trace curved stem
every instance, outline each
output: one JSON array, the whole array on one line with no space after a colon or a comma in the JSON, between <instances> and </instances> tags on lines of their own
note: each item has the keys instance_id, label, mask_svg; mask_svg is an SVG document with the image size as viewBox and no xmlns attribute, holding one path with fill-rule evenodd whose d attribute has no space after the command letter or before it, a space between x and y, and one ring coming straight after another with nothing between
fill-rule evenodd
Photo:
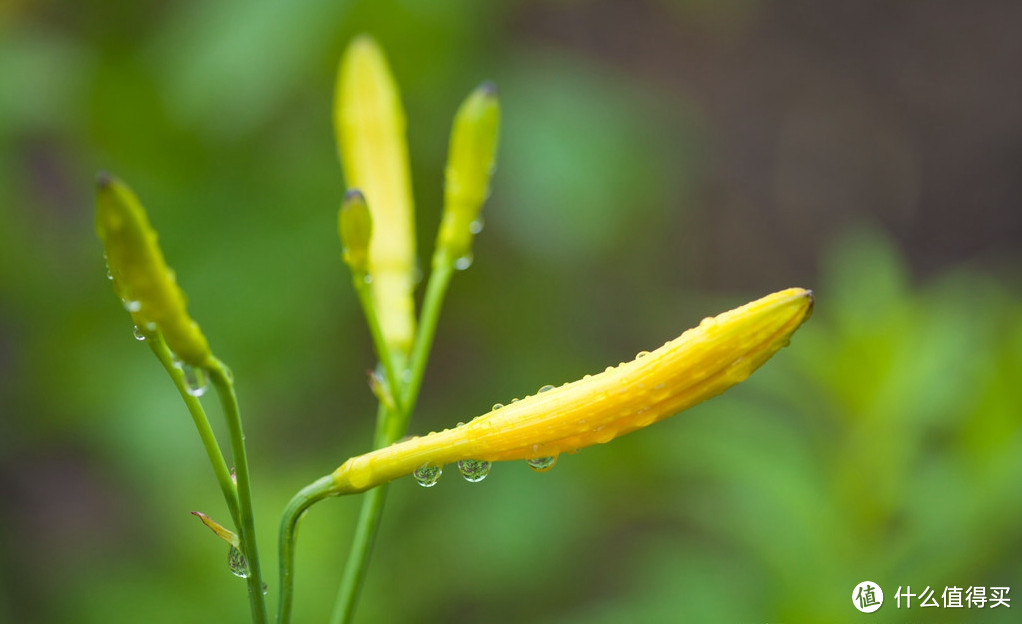
<instances>
[{"instance_id":1,"label":"curved stem","mask_svg":"<svg viewBox=\"0 0 1022 624\"><path fill-rule=\"evenodd\" d=\"M235 525L239 525L239 501L237 489L218 442L208 420L201 403L198 398L189 393L182 369L174 363L173 355L160 334L156 332L145 332L146 342L168 373L178 390L192 418L210 462Z\"/></svg>"},{"instance_id":2,"label":"curved stem","mask_svg":"<svg viewBox=\"0 0 1022 624\"><path fill-rule=\"evenodd\" d=\"M286 624L290 622L293 597L294 553L298 525L303 513L314 503L336 493L332 491L333 483L331 476L327 475L300 490L287 505L283 514L280 527L279 540L280 594L277 620L278 624Z\"/></svg>"},{"instance_id":3,"label":"curved stem","mask_svg":"<svg viewBox=\"0 0 1022 624\"><path fill-rule=\"evenodd\" d=\"M255 530L251 491L251 483L243 430L236 396L230 374L224 364L213 357L208 371L219 396L230 434L232 453L235 463L237 481L238 511L241 520L237 525L241 542L241 549L246 559L250 573L247 578L248 590L253 622L257 624L264 624L268 621L263 590L263 584Z\"/></svg>"}]
</instances>

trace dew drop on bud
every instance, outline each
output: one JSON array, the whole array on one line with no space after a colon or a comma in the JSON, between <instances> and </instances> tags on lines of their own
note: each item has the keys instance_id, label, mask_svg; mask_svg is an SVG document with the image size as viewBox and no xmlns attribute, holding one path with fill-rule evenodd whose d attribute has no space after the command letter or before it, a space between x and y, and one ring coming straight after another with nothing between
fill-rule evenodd
<instances>
[{"instance_id":1,"label":"dew drop on bud","mask_svg":"<svg viewBox=\"0 0 1022 624\"><path fill-rule=\"evenodd\" d=\"M483 229L484 225L484 221L482 217L478 217L478 218L470 223L469 227L469 231L474 235L479 234Z\"/></svg>"},{"instance_id":2,"label":"dew drop on bud","mask_svg":"<svg viewBox=\"0 0 1022 624\"><path fill-rule=\"evenodd\" d=\"M505 406L501 403L496 403L491 407L491 411L496 411L503 408Z\"/></svg>"},{"instance_id":3,"label":"dew drop on bud","mask_svg":"<svg viewBox=\"0 0 1022 624\"><path fill-rule=\"evenodd\" d=\"M463 271L469 268L472 264L473 260L473 256L470 252L462 256L461 256L454 261L454 268L459 271Z\"/></svg>"},{"instance_id":4,"label":"dew drop on bud","mask_svg":"<svg viewBox=\"0 0 1022 624\"><path fill-rule=\"evenodd\" d=\"M525 460L530 469L536 472L544 472L550 470L555 464L557 460L557 456L548 456Z\"/></svg>"},{"instance_id":5,"label":"dew drop on bud","mask_svg":"<svg viewBox=\"0 0 1022 624\"><path fill-rule=\"evenodd\" d=\"M130 313L135 313L140 311L142 306L140 301L135 300L131 300L125 299L123 302L124 309Z\"/></svg>"},{"instance_id":6,"label":"dew drop on bud","mask_svg":"<svg viewBox=\"0 0 1022 624\"><path fill-rule=\"evenodd\" d=\"M204 395L208 388L208 380L204 370L183 363L181 367L188 394L195 397L200 397Z\"/></svg>"},{"instance_id":7,"label":"dew drop on bud","mask_svg":"<svg viewBox=\"0 0 1022 624\"><path fill-rule=\"evenodd\" d=\"M133 335L135 339L139 341L143 341L146 339L145 335L142 330L138 325L133 325Z\"/></svg>"},{"instance_id":8,"label":"dew drop on bud","mask_svg":"<svg viewBox=\"0 0 1022 624\"><path fill-rule=\"evenodd\" d=\"M636 359L640 359L645 357L649 355L651 353L648 351L640 351L640 352L636 354Z\"/></svg>"},{"instance_id":9,"label":"dew drop on bud","mask_svg":"<svg viewBox=\"0 0 1022 624\"><path fill-rule=\"evenodd\" d=\"M231 545L228 554L228 562L231 573L240 578L248 578L250 575L250 570L245 557L239 548Z\"/></svg>"},{"instance_id":10,"label":"dew drop on bud","mask_svg":"<svg viewBox=\"0 0 1022 624\"><path fill-rule=\"evenodd\" d=\"M413 472L413 476L420 485L427 488L432 487L437 484L442 474L442 467L427 463L421 466Z\"/></svg>"},{"instance_id":11,"label":"dew drop on bud","mask_svg":"<svg viewBox=\"0 0 1022 624\"><path fill-rule=\"evenodd\" d=\"M474 483L481 481L488 475L491 467L491 463L483 460L467 459L458 462L457 465L459 471L466 481Z\"/></svg>"},{"instance_id":12,"label":"dew drop on bud","mask_svg":"<svg viewBox=\"0 0 1022 624\"><path fill-rule=\"evenodd\" d=\"M546 392L554 389L555 387L554 385L550 384L541 387L538 391L540 393Z\"/></svg>"}]
</instances>

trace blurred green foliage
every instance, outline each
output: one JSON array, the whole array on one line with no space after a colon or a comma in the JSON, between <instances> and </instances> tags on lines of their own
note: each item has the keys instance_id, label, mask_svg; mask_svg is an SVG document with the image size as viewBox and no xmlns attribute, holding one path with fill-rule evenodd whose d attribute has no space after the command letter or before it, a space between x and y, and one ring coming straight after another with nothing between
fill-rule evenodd
<instances>
[{"instance_id":1,"label":"blurred green foliage","mask_svg":"<svg viewBox=\"0 0 1022 624\"><path fill-rule=\"evenodd\" d=\"M949 262L922 280L884 224L814 238L763 228L753 248L731 237L762 217L749 213L729 224L711 220L715 194L702 188L719 141L711 112L684 92L535 34L545 28L527 20L588 3L350 1L220 2L0 2L0 547L0 622L245 622L244 584L228 574L225 548L187 512L227 515L189 419L158 364L132 339L130 321L109 289L92 223L92 177L101 168L117 173L138 191L204 334L236 374L248 436L264 565L272 570L278 513L295 490L368 446L374 402L364 380L372 355L336 240L335 217L344 190L329 121L336 59L352 34L371 31L388 51L408 112L421 255L430 251L438 218L447 135L457 103L484 78L499 83L505 119L497 174L472 269L457 276L445 308L413 432L447 426L548 383L566 382L659 344L705 317L787 285L815 288L816 315L778 356L741 387L649 430L569 457L541 476L521 465L498 464L483 484L467 484L450 473L431 491L403 481L393 486L359 613L363 622L851 621L850 589L867 578L885 588L884 621L915 621L920 611L893 608L896 586L1007 585L1022 593L1022 305L1016 265ZM330 610L358 503L341 499L318 505L303 522L297 562L296 620L321 621ZM673 19L699 25L724 48L765 10L762 3L664 3ZM710 259L727 256L751 275L742 293L716 282ZM976 621L976 612L930 609L926 621ZM1012 621L1013 608L982 613L982 621ZM837 224L875 222L844 213Z\"/></svg>"}]
</instances>

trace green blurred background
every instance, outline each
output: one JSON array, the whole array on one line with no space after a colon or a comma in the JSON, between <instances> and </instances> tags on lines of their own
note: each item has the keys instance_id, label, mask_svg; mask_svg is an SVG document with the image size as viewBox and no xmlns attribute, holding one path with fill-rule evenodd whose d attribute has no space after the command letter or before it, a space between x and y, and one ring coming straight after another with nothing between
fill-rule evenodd
<instances>
[{"instance_id":1,"label":"green blurred background","mask_svg":"<svg viewBox=\"0 0 1022 624\"><path fill-rule=\"evenodd\" d=\"M532 1L0 1L0 622L246 622L245 584L228 574L225 548L188 511L228 516L185 409L110 290L92 223L92 183L97 170L110 169L138 191L212 347L235 371L248 435L262 551L276 603L275 544L279 513L294 491L367 447L374 404L364 377L374 360L336 240L335 215L343 190L329 114L337 59L353 34L370 31L387 50L407 108L421 257L428 258L438 218L447 135L457 103L484 78L498 82L505 112L499 165L472 267L452 283L412 433L448 426L547 384L572 380L653 347L706 317L785 286L811 286L817 293L816 316L748 383L663 424L563 459L549 474L501 463L478 485L449 473L430 491L405 478L393 485L358 616L364 622L601 622L1016 621L1021 602L995 610L895 608L896 587L1007 586L1022 601L1022 212L1022 4L1016 2L668 0ZM323 622L334 599L359 500L323 502L303 522L297 565L297 621ZM863 579L881 583L888 602L872 617L851 608L850 590Z\"/></svg>"}]
</instances>

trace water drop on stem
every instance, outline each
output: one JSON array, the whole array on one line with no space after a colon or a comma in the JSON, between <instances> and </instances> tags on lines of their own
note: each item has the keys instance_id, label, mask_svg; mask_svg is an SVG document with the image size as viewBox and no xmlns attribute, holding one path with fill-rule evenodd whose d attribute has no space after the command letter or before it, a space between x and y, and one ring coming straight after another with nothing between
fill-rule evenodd
<instances>
[{"instance_id":1,"label":"water drop on stem","mask_svg":"<svg viewBox=\"0 0 1022 624\"><path fill-rule=\"evenodd\" d=\"M245 557L241 550L231 544L228 554L228 563L231 573L240 578L248 578L251 573Z\"/></svg>"}]
</instances>

